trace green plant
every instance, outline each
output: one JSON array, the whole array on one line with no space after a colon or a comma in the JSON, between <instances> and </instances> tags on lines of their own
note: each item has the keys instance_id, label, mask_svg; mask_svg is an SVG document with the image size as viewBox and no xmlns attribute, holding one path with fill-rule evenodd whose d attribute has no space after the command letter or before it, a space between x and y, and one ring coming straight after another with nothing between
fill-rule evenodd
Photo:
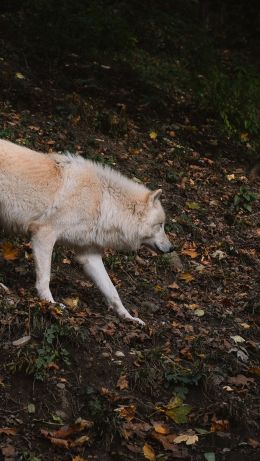
<instances>
[{"instance_id":1,"label":"green plant","mask_svg":"<svg viewBox=\"0 0 260 461\"><path fill-rule=\"evenodd\" d=\"M257 194L251 191L248 187L244 185L240 187L239 192L235 194L232 200L231 207L232 208L236 210L236 211L241 210L249 212L253 211L252 210L252 203L256 201L258 198Z\"/></svg>"},{"instance_id":2,"label":"green plant","mask_svg":"<svg viewBox=\"0 0 260 461\"><path fill-rule=\"evenodd\" d=\"M69 335L68 329L58 324L54 324L47 328L44 334L43 342L43 346L37 349L37 356L35 362L35 377L40 380L43 380L46 376L48 366L54 362L59 361L66 365L70 365L69 355L68 351L61 345L60 339Z\"/></svg>"}]
</instances>

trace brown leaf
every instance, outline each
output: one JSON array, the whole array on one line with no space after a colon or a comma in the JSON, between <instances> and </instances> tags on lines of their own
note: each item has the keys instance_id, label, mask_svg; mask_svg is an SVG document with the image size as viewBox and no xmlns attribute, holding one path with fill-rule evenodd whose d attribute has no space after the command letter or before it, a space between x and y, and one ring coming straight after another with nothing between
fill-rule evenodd
<instances>
[{"instance_id":1,"label":"brown leaf","mask_svg":"<svg viewBox=\"0 0 260 461\"><path fill-rule=\"evenodd\" d=\"M250 445L253 449L254 447L254 449L259 447L260 446L260 442L257 441L257 440L250 438L249 438L247 442L249 446Z\"/></svg>"},{"instance_id":2,"label":"brown leaf","mask_svg":"<svg viewBox=\"0 0 260 461\"><path fill-rule=\"evenodd\" d=\"M126 375L121 375L117 382L116 387L120 389L121 390L127 389L128 387L128 381Z\"/></svg>"},{"instance_id":3,"label":"brown leaf","mask_svg":"<svg viewBox=\"0 0 260 461\"><path fill-rule=\"evenodd\" d=\"M6 445L1 448L2 454L4 456L4 460L2 461L15 461L16 453L16 452L15 448L11 445L7 444L9 445Z\"/></svg>"},{"instance_id":4,"label":"brown leaf","mask_svg":"<svg viewBox=\"0 0 260 461\"><path fill-rule=\"evenodd\" d=\"M182 249L182 254L186 255L193 259L197 257L198 255L198 254L195 249L196 248L190 247L191 248L187 247L189 248L185 247L187 248Z\"/></svg>"},{"instance_id":5,"label":"brown leaf","mask_svg":"<svg viewBox=\"0 0 260 461\"><path fill-rule=\"evenodd\" d=\"M173 453L174 459L177 458L184 458L187 451L186 448L184 448L174 445L174 441L176 437L176 434L171 434L165 435L159 434L154 431L151 433L151 437L152 437L156 440L161 443L165 450L169 450Z\"/></svg>"},{"instance_id":6,"label":"brown leaf","mask_svg":"<svg viewBox=\"0 0 260 461\"><path fill-rule=\"evenodd\" d=\"M228 380L229 384L231 384L237 386L245 386L249 387L250 383L254 383L255 382L254 378L250 378L240 374L235 377L229 377Z\"/></svg>"},{"instance_id":7,"label":"brown leaf","mask_svg":"<svg viewBox=\"0 0 260 461\"><path fill-rule=\"evenodd\" d=\"M13 436L16 435L17 431L17 429L15 428L0 428L0 434L4 434L9 436Z\"/></svg>"},{"instance_id":8,"label":"brown leaf","mask_svg":"<svg viewBox=\"0 0 260 461\"><path fill-rule=\"evenodd\" d=\"M187 283L188 283L194 280L194 277L188 272L184 272L180 275L180 279L186 282Z\"/></svg>"},{"instance_id":9,"label":"brown leaf","mask_svg":"<svg viewBox=\"0 0 260 461\"><path fill-rule=\"evenodd\" d=\"M228 430L229 428L229 421L227 420L213 420L212 423L210 430L212 432L220 432L218 431L224 432Z\"/></svg>"},{"instance_id":10,"label":"brown leaf","mask_svg":"<svg viewBox=\"0 0 260 461\"><path fill-rule=\"evenodd\" d=\"M260 367L252 367L248 369L249 372L257 376L260 376Z\"/></svg>"},{"instance_id":11,"label":"brown leaf","mask_svg":"<svg viewBox=\"0 0 260 461\"><path fill-rule=\"evenodd\" d=\"M78 438L74 441L72 441L70 442L70 446L71 448L78 447L82 446L89 442L90 438L88 437L90 436L84 435Z\"/></svg>"},{"instance_id":12,"label":"brown leaf","mask_svg":"<svg viewBox=\"0 0 260 461\"><path fill-rule=\"evenodd\" d=\"M18 248L14 247L12 243L10 242L4 242L0 247L2 249L2 253L3 257L6 261L11 261L17 259L18 255L19 255L20 251Z\"/></svg>"},{"instance_id":13,"label":"brown leaf","mask_svg":"<svg viewBox=\"0 0 260 461\"><path fill-rule=\"evenodd\" d=\"M156 461L156 456L154 451L152 447L147 443L144 444L143 449L144 457L150 461Z\"/></svg>"},{"instance_id":14,"label":"brown leaf","mask_svg":"<svg viewBox=\"0 0 260 461\"><path fill-rule=\"evenodd\" d=\"M113 411L119 412L118 413L121 418L128 420L126 421L130 421L135 417L136 409L136 405L132 404L129 405L121 406Z\"/></svg>"},{"instance_id":15,"label":"brown leaf","mask_svg":"<svg viewBox=\"0 0 260 461\"><path fill-rule=\"evenodd\" d=\"M159 422L153 422L153 427L155 431L156 432L160 434L168 434L170 433L170 429L169 428L166 424Z\"/></svg>"}]
</instances>

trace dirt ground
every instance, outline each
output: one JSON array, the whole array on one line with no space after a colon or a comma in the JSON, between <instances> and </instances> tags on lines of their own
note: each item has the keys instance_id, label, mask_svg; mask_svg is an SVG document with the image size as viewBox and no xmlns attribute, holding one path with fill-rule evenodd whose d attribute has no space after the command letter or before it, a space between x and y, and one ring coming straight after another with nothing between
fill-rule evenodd
<instances>
[{"instance_id":1,"label":"dirt ground","mask_svg":"<svg viewBox=\"0 0 260 461\"><path fill-rule=\"evenodd\" d=\"M144 249L135 254L120 254L107 251L105 261L110 275L128 309L146 322L145 328L122 322L107 310L99 293L81 272L69 249L56 248L53 259L52 289L55 298L68 306L65 311L38 301L34 289L34 265L28 240L2 233L0 268L0 461L99 460L185 460L258 461L260 456L259 274L260 205L258 178L250 179L248 171L250 144L246 139L243 149L249 157L239 155L237 146L217 130L214 120L200 117L189 107L181 109L176 103L160 116L116 80L110 92L80 90L71 77L71 87L65 91L54 81L37 82L31 77L17 78L18 69L5 58L1 65L3 91L0 101L0 136L45 152L68 150L110 165L128 176L155 188L163 187L163 204L167 214L167 230L176 250L172 256L160 256ZM24 345L13 342L27 336Z\"/></svg>"}]
</instances>

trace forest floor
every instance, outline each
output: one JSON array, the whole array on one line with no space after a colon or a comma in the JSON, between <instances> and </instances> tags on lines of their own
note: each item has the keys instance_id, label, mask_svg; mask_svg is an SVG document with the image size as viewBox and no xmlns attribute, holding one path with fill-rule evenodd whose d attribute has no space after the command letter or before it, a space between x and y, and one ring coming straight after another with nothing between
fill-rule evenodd
<instances>
[{"instance_id":1,"label":"forest floor","mask_svg":"<svg viewBox=\"0 0 260 461\"><path fill-rule=\"evenodd\" d=\"M44 152L68 150L110 165L128 176L155 188L163 188L163 202L167 215L167 230L176 250L172 256L159 256L145 249L133 254L106 253L105 264L127 308L146 322L146 328L123 322L107 309L99 293L80 271L70 250L59 248L54 251L51 285L54 297L68 306L65 311L39 301L34 290L34 266L29 241L16 236L2 235L0 268L0 461L129 460L256 461L260 459L260 364L259 321L260 315L259 274L260 203L254 194L259 193L259 180L250 178L245 158L238 155L238 147L219 131L214 120L197 114L192 107L175 104L156 113L150 104L137 97L134 89L113 78L112 70L102 66L97 70L107 84L82 84L70 71L71 62L65 64L62 85L58 79L40 81L26 68L19 67L14 56L6 52L1 59L0 136ZM245 149L250 151L250 142L244 133ZM98 65L94 62L92 70L94 77ZM70 84L64 89L66 78Z\"/></svg>"}]
</instances>

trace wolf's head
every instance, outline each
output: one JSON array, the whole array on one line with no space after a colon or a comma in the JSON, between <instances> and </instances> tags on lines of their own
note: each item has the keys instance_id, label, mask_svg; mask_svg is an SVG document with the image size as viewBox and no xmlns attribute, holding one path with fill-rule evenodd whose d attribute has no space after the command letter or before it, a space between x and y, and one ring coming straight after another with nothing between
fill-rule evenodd
<instances>
[{"instance_id":1,"label":"wolf's head","mask_svg":"<svg viewBox=\"0 0 260 461\"><path fill-rule=\"evenodd\" d=\"M164 229L165 219L165 213L160 202L160 197L162 192L161 188L157 190L149 193L147 201L147 212L144 220L142 224L142 230L141 228L142 235L141 240L141 244L150 247L158 252L165 253L169 253L174 249L166 234Z\"/></svg>"}]
</instances>

